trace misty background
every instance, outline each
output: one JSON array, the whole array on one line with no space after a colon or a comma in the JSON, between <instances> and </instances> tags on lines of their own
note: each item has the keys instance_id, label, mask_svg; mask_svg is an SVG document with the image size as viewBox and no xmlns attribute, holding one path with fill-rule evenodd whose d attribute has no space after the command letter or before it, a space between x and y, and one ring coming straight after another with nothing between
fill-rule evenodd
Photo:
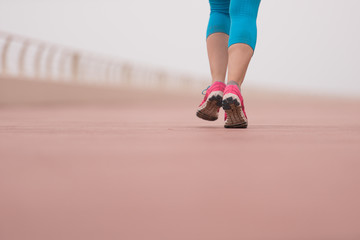
<instances>
[{"instance_id":1,"label":"misty background","mask_svg":"<svg viewBox=\"0 0 360 240\"><path fill-rule=\"evenodd\" d=\"M0 0L0 31L6 31L83 50L104 54L124 60L177 72L183 72L210 79L208 61L206 53L205 35L209 13L209 5L207 0L199 1L186 0L178 1L154 0L153 1L77 0L48 1L42 0ZM358 13L360 2L356 0L337 1L333 0L308 0L298 1L276 0L262 0L259 11L258 24L258 42L254 57L250 65L244 86L312 93L317 94L332 94L355 97L360 97L360 32L360 17Z\"/></svg>"}]
</instances>

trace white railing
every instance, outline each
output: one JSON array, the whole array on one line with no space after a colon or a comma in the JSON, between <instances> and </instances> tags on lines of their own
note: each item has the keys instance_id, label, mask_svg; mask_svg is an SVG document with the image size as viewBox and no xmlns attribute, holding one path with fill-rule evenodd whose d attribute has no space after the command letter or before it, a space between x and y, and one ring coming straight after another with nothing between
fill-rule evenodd
<instances>
[{"instance_id":1,"label":"white railing","mask_svg":"<svg viewBox=\"0 0 360 240\"><path fill-rule=\"evenodd\" d=\"M13 77L30 80L54 81L88 85L109 86L111 87L128 85L157 88L174 89L192 89L197 90L207 84L205 79L199 79L189 75L177 73L171 73L161 70L138 65L116 59L87 52L77 50L16 35L4 32L0 32L0 49L1 53L0 76L4 77Z\"/></svg>"}]
</instances>

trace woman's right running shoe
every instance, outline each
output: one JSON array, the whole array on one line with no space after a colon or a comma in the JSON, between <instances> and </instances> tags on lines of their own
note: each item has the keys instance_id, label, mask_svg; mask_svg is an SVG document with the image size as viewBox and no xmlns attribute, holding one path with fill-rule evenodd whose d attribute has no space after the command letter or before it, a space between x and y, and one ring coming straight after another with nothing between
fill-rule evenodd
<instances>
[{"instance_id":1,"label":"woman's right running shoe","mask_svg":"<svg viewBox=\"0 0 360 240\"><path fill-rule=\"evenodd\" d=\"M242 96L239 87L236 85L227 85L225 89L222 104L222 106L225 112L225 123L224 127L227 128L247 128L248 124L247 116L246 115Z\"/></svg>"},{"instance_id":2,"label":"woman's right running shoe","mask_svg":"<svg viewBox=\"0 0 360 240\"><path fill-rule=\"evenodd\" d=\"M218 119L219 108L220 109L222 105L222 103L223 93L226 85L222 82L216 81L210 86L206 89L206 93L204 98L202 102L199 106L196 114L199 118L210 121L214 121Z\"/></svg>"}]
</instances>

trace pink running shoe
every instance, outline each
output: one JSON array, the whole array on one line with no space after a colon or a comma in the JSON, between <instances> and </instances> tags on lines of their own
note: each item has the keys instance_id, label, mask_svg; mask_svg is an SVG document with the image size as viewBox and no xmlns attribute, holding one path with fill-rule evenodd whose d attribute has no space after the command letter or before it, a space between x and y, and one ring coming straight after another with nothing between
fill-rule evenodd
<instances>
[{"instance_id":1,"label":"pink running shoe","mask_svg":"<svg viewBox=\"0 0 360 240\"><path fill-rule=\"evenodd\" d=\"M225 89L222 104L222 106L225 111L225 123L224 127L227 128L247 128L248 124L248 122L244 106L243 99L239 87L236 85L227 85Z\"/></svg>"},{"instance_id":2,"label":"pink running shoe","mask_svg":"<svg viewBox=\"0 0 360 240\"><path fill-rule=\"evenodd\" d=\"M206 91L206 93L204 98L202 102L199 106L196 114L199 118L210 121L214 121L218 119L218 115L220 107L222 106L222 102L223 92L225 88L225 83L217 81L216 80Z\"/></svg>"}]
</instances>

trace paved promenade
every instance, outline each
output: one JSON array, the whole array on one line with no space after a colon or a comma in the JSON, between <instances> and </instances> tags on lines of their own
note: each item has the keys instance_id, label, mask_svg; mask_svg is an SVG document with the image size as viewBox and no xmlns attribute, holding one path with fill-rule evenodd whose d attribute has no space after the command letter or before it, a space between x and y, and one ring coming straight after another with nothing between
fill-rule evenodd
<instances>
[{"instance_id":1,"label":"paved promenade","mask_svg":"<svg viewBox=\"0 0 360 240\"><path fill-rule=\"evenodd\" d=\"M202 99L202 95L162 94L143 93L139 91L122 91L118 99L111 103L74 103L22 105L0 105L0 239L9 240L94 239L141 240L360 240L360 101L272 94L264 94L257 92L246 93L245 101L249 122L249 129L223 129L223 111L219 120L215 122L206 122L196 118L195 109Z\"/></svg>"}]
</instances>

